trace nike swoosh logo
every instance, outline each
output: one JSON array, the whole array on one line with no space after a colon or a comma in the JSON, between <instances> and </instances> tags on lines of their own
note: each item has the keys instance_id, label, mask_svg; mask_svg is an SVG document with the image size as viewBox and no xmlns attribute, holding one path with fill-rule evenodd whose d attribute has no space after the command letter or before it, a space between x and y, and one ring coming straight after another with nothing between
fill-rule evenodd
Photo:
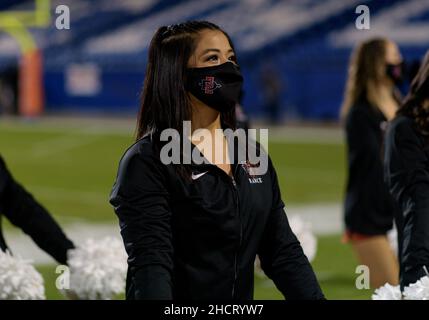
<instances>
[{"instance_id":1,"label":"nike swoosh logo","mask_svg":"<svg viewBox=\"0 0 429 320\"><path fill-rule=\"evenodd\" d=\"M208 172L209 171L207 171L197 174L192 173L191 178L193 179L191 180L196 180Z\"/></svg>"}]
</instances>

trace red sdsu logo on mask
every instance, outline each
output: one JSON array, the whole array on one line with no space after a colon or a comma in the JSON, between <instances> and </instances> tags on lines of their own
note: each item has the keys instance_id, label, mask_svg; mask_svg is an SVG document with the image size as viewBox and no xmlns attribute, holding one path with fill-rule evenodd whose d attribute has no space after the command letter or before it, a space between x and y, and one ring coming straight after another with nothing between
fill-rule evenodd
<instances>
[{"instance_id":1,"label":"red sdsu logo on mask","mask_svg":"<svg viewBox=\"0 0 429 320\"><path fill-rule=\"evenodd\" d=\"M205 94L213 94L214 90L221 87L221 84L220 84L216 82L215 81L213 76L206 76L205 79L201 80L201 81L199 84L202 90Z\"/></svg>"}]
</instances>

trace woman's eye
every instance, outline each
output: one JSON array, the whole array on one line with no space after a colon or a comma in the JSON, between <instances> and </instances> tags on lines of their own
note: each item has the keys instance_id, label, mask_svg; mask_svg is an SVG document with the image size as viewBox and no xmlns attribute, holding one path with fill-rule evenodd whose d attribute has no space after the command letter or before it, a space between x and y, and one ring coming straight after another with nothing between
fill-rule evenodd
<instances>
[{"instance_id":1,"label":"woman's eye","mask_svg":"<svg viewBox=\"0 0 429 320\"><path fill-rule=\"evenodd\" d=\"M217 61L218 59L217 55L211 55L213 56L209 56L206 60L207 61Z\"/></svg>"},{"instance_id":2,"label":"woman's eye","mask_svg":"<svg viewBox=\"0 0 429 320\"><path fill-rule=\"evenodd\" d=\"M236 56L232 56L227 59L229 60L236 63L237 61Z\"/></svg>"}]
</instances>

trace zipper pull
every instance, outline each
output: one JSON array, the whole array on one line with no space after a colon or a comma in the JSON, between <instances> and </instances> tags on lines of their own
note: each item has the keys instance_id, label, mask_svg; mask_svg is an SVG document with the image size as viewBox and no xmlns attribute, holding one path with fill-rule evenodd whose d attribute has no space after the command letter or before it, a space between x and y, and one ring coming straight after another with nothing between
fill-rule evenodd
<instances>
[{"instance_id":1,"label":"zipper pull","mask_svg":"<svg viewBox=\"0 0 429 320\"><path fill-rule=\"evenodd\" d=\"M234 177L233 176L231 177L233 186L236 188L237 186L236 182Z\"/></svg>"}]
</instances>

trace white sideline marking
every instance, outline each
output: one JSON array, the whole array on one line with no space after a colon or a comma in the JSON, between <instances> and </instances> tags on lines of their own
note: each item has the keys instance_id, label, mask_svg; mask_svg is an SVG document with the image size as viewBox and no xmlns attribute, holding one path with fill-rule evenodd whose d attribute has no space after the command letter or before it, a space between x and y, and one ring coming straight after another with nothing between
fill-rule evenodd
<instances>
[{"instance_id":1,"label":"white sideline marking","mask_svg":"<svg viewBox=\"0 0 429 320\"><path fill-rule=\"evenodd\" d=\"M297 215L301 217L304 222L308 222L312 227L313 232L319 236L337 234L341 233L342 229L341 205L337 204L315 204L304 206L286 206L286 213L289 215ZM31 259L36 264L51 264L56 263L53 259L35 245L29 237L16 229L7 228L4 233L7 242L13 253L27 259ZM120 237L119 224L114 222L97 224L78 222L80 223L71 223L63 225L66 235L77 244L82 243L85 239L90 238L98 239L107 236Z\"/></svg>"},{"instance_id":2,"label":"white sideline marking","mask_svg":"<svg viewBox=\"0 0 429 320\"><path fill-rule=\"evenodd\" d=\"M73 136L77 139L89 139L90 136L113 136L129 138L131 144L134 140L134 125L131 124L127 125L120 122L116 124L109 122L103 125L99 119L95 124L75 126L69 123L62 126L48 122L44 126L42 122L32 126L21 122L15 123L12 127L10 122L0 121L0 130L12 132L26 132L30 133L34 132L45 133L57 133L62 135ZM344 132L339 128L302 127L289 127L286 125L281 127L273 127L265 126L269 131L269 141L276 143L286 143L334 145L344 145ZM256 129L264 128L259 125ZM4 122L7 126L1 126ZM61 144L61 138L59 138L59 144Z\"/></svg>"}]
</instances>

